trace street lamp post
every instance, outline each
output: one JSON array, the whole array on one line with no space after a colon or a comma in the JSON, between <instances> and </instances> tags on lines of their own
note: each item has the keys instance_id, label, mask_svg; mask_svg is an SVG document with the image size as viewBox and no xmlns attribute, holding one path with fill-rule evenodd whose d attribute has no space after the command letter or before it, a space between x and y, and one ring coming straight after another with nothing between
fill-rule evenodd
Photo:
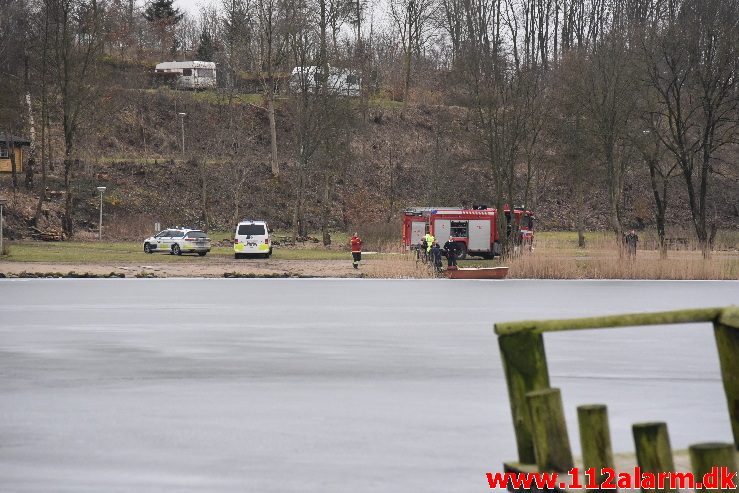
<instances>
[{"instance_id":1,"label":"street lamp post","mask_svg":"<svg viewBox=\"0 0 739 493\"><path fill-rule=\"evenodd\" d=\"M0 198L0 256L3 255L4 251L3 244L3 228L4 224L3 206L6 204L7 200L3 198Z\"/></svg>"},{"instance_id":2,"label":"street lamp post","mask_svg":"<svg viewBox=\"0 0 739 493\"><path fill-rule=\"evenodd\" d=\"M184 119L187 113L181 112L177 114L181 117L181 141L182 157L184 161L185 155L185 140L184 123Z\"/></svg>"},{"instance_id":3,"label":"street lamp post","mask_svg":"<svg viewBox=\"0 0 739 493\"><path fill-rule=\"evenodd\" d=\"M102 236L102 221L103 215L102 217L103 211L103 194L106 190L106 187L102 186L98 186L97 189L100 194L100 198L99 219L99 232L98 239L101 240Z\"/></svg>"}]
</instances>

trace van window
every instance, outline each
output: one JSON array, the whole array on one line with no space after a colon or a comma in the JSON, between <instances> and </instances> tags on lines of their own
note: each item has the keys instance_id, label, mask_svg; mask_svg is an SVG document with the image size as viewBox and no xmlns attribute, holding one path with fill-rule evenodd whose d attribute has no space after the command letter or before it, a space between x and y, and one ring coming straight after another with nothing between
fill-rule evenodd
<instances>
[{"instance_id":1,"label":"van window","mask_svg":"<svg viewBox=\"0 0 739 493\"><path fill-rule=\"evenodd\" d=\"M245 235L249 236L258 235L264 235L266 234L264 225L258 224L243 224L238 226L238 235Z\"/></svg>"},{"instance_id":2,"label":"van window","mask_svg":"<svg viewBox=\"0 0 739 493\"><path fill-rule=\"evenodd\" d=\"M192 76L192 69L188 68L184 68L186 69L183 69L183 76Z\"/></svg>"}]
</instances>

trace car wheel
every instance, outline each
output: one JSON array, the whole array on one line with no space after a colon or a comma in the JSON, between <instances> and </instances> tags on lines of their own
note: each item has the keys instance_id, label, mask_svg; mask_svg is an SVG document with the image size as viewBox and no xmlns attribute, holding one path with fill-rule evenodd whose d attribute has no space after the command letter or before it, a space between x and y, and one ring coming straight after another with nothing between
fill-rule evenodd
<instances>
[{"instance_id":1,"label":"car wheel","mask_svg":"<svg viewBox=\"0 0 739 493\"><path fill-rule=\"evenodd\" d=\"M458 249L458 254L457 259L462 260L466 259L467 255L467 249L465 244L463 243L458 243L460 242L457 243Z\"/></svg>"},{"instance_id":2,"label":"car wheel","mask_svg":"<svg viewBox=\"0 0 739 493\"><path fill-rule=\"evenodd\" d=\"M198 255L202 257L206 255L208 253L206 252L198 252Z\"/></svg>"},{"instance_id":3,"label":"car wheel","mask_svg":"<svg viewBox=\"0 0 739 493\"><path fill-rule=\"evenodd\" d=\"M150 244L148 242L144 244L144 252L148 254L152 254L153 252Z\"/></svg>"},{"instance_id":4,"label":"car wheel","mask_svg":"<svg viewBox=\"0 0 739 493\"><path fill-rule=\"evenodd\" d=\"M182 252L179 246L180 245L174 244L172 247L172 253L175 255L181 256L182 254Z\"/></svg>"},{"instance_id":5,"label":"car wheel","mask_svg":"<svg viewBox=\"0 0 739 493\"><path fill-rule=\"evenodd\" d=\"M267 254L263 254L263 255L265 259L269 259L271 255L271 253L265 253Z\"/></svg>"}]
</instances>

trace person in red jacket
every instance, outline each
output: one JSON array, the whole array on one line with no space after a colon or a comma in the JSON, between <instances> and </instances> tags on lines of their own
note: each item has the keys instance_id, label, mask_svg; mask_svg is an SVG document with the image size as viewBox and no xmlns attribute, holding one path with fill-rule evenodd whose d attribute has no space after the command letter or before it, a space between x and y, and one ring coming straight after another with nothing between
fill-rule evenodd
<instances>
[{"instance_id":1,"label":"person in red jacket","mask_svg":"<svg viewBox=\"0 0 739 493\"><path fill-rule=\"evenodd\" d=\"M351 238L351 245L353 261L353 267L358 270L359 263L361 260L362 243L361 239L356 232Z\"/></svg>"}]
</instances>

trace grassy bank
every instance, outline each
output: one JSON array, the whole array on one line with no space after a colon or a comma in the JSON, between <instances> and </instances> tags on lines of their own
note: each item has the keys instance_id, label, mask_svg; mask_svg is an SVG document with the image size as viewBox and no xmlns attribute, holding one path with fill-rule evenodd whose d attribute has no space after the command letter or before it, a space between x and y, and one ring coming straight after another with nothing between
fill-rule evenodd
<instances>
[{"instance_id":1,"label":"grassy bank","mask_svg":"<svg viewBox=\"0 0 739 493\"><path fill-rule=\"evenodd\" d=\"M143 252L142 244L138 242L48 242L23 241L10 243L9 254L3 260L14 262L46 262L77 263L81 264L110 262L131 263L155 263L182 262L184 257L198 257L194 255L186 255L182 258L171 255L159 253L148 255ZM347 259L347 252L314 248L295 248L291 249L275 248L272 258L280 260L322 260ZM217 258L223 260L233 258L233 249L229 246L215 246L206 258Z\"/></svg>"},{"instance_id":2,"label":"grassy bank","mask_svg":"<svg viewBox=\"0 0 739 493\"><path fill-rule=\"evenodd\" d=\"M577 247L577 234L573 232L539 233L533 250L503 261L471 259L458 262L461 267L481 267L505 265L510 267L509 278L550 279L701 279L734 280L739 279L739 249L735 246L739 235L732 233L724 233L719 249L706 261L694 244L682 245L680 249L668 251L668 259L661 259L657 250L640 248L635 259L620 255L617 243L609 233L591 233L586 236L586 248ZM10 243L9 254L1 260L11 262L72 264L77 270L83 271L86 265L102 264L193 265L203 266L233 259L233 249L221 240L230 238L231 232L210 232L215 244L227 246L215 246L208 256L202 259L196 256L178 257L165 254L144 254L140 242L99 242L95 241L51 242L20 241ZM403 252L388 242L382 254L366 254L362 271L367 277L382 278L425 278L435 276L427 265L417 263L413 254ZM314 240L289 245L286 239L275 233L273 239L285 242L274 248L272 259L288 261L349 261L349 253L345 246L347 234L333 234L334 244L329 249ZM240 262L248 271L250 265L248 261ZM649 244L650 238L644 234L644 243Z\"/></svg>"}]
</instances>

